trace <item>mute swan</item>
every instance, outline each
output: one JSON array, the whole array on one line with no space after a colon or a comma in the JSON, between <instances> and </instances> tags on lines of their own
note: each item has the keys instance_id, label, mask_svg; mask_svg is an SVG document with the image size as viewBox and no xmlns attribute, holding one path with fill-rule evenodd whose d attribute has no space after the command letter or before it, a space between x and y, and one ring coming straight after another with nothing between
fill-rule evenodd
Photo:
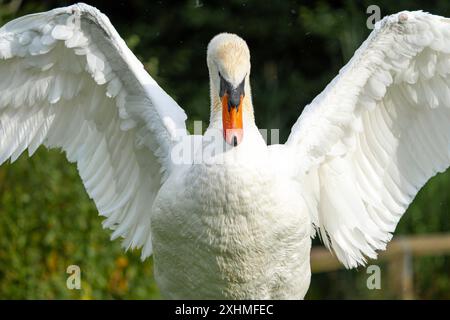
<instances>
[{"instance_id":1,"label":"mute swan","mask_svg":"<svg viewBox=\"0 0 450 320\"><path fill-rule=\"evenodd\" d=\"M377 258L376 250L383 250L402 215L418 191L430 177L448 168L450 155L450 19L421 12L404 12L384 18L335 79L305 108L284 145L267 146L254 122L250 82L250 53L245 41L233 34L219 34L211 40L207 53L211 94L211 122L204 136L187 134L185 125L186 115L176 102L159 87L128 48L106 17L94 8L83 3L27 16L9 22L0 29L0 164L9 159L13 162L26 149L31 156L40 145L64 150L69 161L76 163L85 187L104 219L103 227L112 229L112 239L122 237L125 249L142 248L142 259L154 254L155 278L163 295L168 298L303 298L309 287L311 238L317 233L348 269L365 264L367 258ZM177 156L186 152L194 156L176 162Z\"/></svg>"}]
</instances>

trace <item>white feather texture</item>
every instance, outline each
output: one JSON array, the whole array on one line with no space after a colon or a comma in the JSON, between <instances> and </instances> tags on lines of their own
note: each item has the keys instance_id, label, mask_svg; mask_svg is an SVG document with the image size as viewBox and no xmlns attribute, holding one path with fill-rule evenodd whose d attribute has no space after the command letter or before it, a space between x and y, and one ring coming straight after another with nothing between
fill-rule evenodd
<instances>
[{"instance_id":1,"label":"white feather texture","mask_svg":"<svg viewBox=\"0 0 450 320\"><path fill-rule=\"evenodd\" d=\"M402 12L383 19L339 74L313 102L307 106L295 125L286 145L295 150L297 179L314 180L319 187L306 192L305 197L309 198L312 220L319 229L324 243L335 252L338 259L347 267L354 267L365 264L366 257L377 258L376 250L384 249L399 220L421 187L434 175L445 170L450 163L450 20L445 18L421 12Z\"/></svg>"},{"instance_id":2,"label":"white feather texture","mask_svg":"<svg viewBox=\"0 0 450 320\"><path fill-rule=\"evenodd\" d=\"M112 238L123 237L125 248L142 248L142 259L152 254L150 227L151 206L164 178L164 172L171 167L167 158L172 142L185 132L185 113L156 83L148 74L117 33L107 18L95 8L82 4L77 5L22 17L11 22L0 28L0 164L9 159L13 162L27 148L30 155L43 143L50 148L62 148L66 153L68 160L77 163L79 173L89 195L94 201L101 215L106 216L103 226L114 230Z\"/></svg>"},{"instance_id":3,"label":"white feather texture","mask_svg":"<svg viewBox=\"0 0 450 320\"><path fill-rule=\"evenodd\" d=\"M113 230L112 238L123 237L125 248L143 247L142 258L154 254L155 277L163 295L170 298L240 298L244 299L303 298L309 287L311 237L317 228L325 243L348 268L360 265L386 247L400 218L419 190L431 176L446 169L450 163L450 20L421 12L404 12L383 19L351 60L321 94L307 107L294 126L286 145L267 146L254 121L250 84L250 53L245 42L236 35L222 34L212 39L207 53L211 94L211 123L204 136L187 136L185 112L151 78L114 29L107 18L94 8L79 4L17 19L0 28L0 164L9 159L13 161L26 149L31 156L40 145L64 150L69 161L76 162L86 190L105 219L103 226ZM220 73L235 86L245 81L242 105L244 138L238 146L224 146ZM179 140L193 158L180 166L169 158Z\"/></svg>"}]
</instances>

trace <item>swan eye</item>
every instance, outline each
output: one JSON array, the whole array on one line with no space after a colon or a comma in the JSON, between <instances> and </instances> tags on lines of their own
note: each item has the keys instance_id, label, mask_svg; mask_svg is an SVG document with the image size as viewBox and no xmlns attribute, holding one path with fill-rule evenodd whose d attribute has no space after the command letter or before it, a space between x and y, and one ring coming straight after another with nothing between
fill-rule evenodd
<instances>
[{"instance_id":1,"label":"swan eye","mask_svg":"<svg viewBox=\"0 0 450 320\"><path fill-rule=\"evenodd\" d=\"M219 71L220 85L219 96L222 98L228 90L230 87L231 89L231 84L223 78L220 72Z\"/></svg>"}]
</instances>

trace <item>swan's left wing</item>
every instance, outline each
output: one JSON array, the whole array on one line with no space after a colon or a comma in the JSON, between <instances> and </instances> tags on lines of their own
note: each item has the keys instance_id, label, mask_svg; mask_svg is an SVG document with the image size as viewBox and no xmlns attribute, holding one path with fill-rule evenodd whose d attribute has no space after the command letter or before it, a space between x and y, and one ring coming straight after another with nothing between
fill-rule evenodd
<instances>
[{"instance_id":1,"label":"swan's left wing","mask_svg":"<svg viewBox=\"0 0 450 320\"><path fill-rule=\"evenodd\" d=\"M402 12L382 20L350 61L324 91L307 106L292 130L287 145L294 154L296 177L304 182L306 200L311 211L314 225L319 228L324 243L335 252L339 260L347 267L355 267L366 262L366 257L376 258L376 250L384 249L399 220L421 187L434 175L445 170L450 164L450 19L421 12Z\"/></svg>"}]
</instances>

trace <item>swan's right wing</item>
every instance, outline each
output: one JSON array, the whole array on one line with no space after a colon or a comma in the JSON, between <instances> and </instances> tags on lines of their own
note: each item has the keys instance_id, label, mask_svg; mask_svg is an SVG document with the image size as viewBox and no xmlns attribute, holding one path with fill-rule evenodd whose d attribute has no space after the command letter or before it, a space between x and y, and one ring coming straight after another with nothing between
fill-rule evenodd
<instances>
[{"instance_id":1,"label":"swan's right wing","mask_svg":"<svg viewBox=\"0 0 450 320\"><path fill-rule=\"evenodd\" d=\"M153 80L114 29L107 17L94 8L83 4L76 5L27 16L11 21L0 29L0 164L10 158L12 162L27 148L30 155L42 144L52 148L59 147L64 150L69 161L76 162L80 176L89 195L94 201L101 215L106 216L104 226L114 230L112 238L124 237L125 248L143 247L142 257L151 255L150 217L153 201L166 175L171 170L170 151L175 141L186 135L185 113Z\"/></svg>"}]
</instances>

